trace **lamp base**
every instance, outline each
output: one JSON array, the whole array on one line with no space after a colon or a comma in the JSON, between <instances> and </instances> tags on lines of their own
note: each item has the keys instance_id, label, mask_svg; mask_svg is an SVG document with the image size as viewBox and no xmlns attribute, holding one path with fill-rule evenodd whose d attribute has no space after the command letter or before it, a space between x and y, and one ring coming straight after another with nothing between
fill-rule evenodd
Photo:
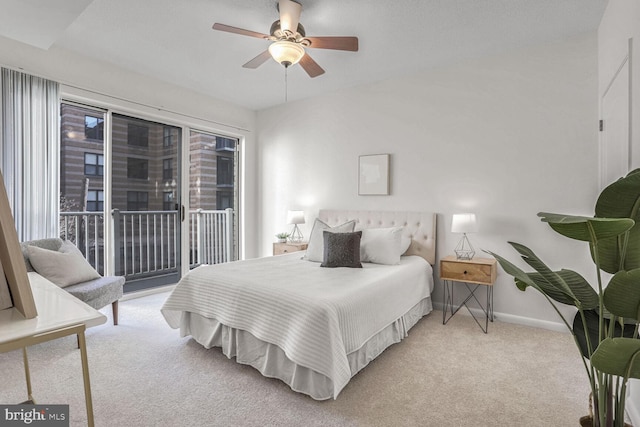
<instances>
[{"instance_id":1,"label":"lamp base","mask_svg":"<svg viewBox=\"0 0 640 427\"><path fill-rule=\"evenodd\" d=\"M289 237L289 241L293 243L298 243L302 242L303 238L303 236L297 225L296 223Z\"/></svg>"},{"instance_id":2,"label":"lamp base","mask_svg":"<svg viewBox=\"0 0 640 427\"><path fill-rule=\"evenodd\" d=\"M466 233L464 233L460 241L456 247L454 251L458 260L470 260L474 258L475 252L466 235Z\"/></svg>"}]
</instances>

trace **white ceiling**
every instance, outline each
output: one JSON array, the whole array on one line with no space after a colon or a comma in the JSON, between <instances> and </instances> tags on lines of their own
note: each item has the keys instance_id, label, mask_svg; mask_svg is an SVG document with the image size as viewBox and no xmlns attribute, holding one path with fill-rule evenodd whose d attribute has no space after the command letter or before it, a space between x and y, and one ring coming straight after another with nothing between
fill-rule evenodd
<instances>
[{"instance_id":1,"label":"white ceiling","mask_svg":"<svg viewBox=\"0 0 640 427\"><path fill-rule=\"evenodd\" d=\"M285 102L285 68L271 60L254 71L240 66L267 48L269 41L212 30L211 25L216 22L268 34L271 23L279 18L274 0L0 0L0 35L45 49L54 46L107 62L255 110ZM288 101L297 100L355 85L413 73L425 69L559 39L596 30L608 0L299 0L303 7L300 21L309 36L358 36L360 45L358 53L308 48L309 54L326 70L325 74L311 80L298 64L288 69Z\"/></svg>"}]
</instances>

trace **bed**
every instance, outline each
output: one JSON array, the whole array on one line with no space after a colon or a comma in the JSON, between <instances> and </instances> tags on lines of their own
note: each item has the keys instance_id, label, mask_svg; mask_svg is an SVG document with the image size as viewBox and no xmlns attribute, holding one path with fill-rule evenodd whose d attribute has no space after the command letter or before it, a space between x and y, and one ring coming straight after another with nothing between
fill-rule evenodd
<instances>
[{"instance_id":1,"label":"bed","mask_svg":"<svg viewBox=\"0 0 640 427\"><path fill-rule=\"evenodd\" d=\"M169 326L180 330L181 336L190 336L206 348L220 347L225 355L239 363L251 365L267 377L278 378L290 386L292 390L306 394L317 400L335 399L353 376L388 347L406 337L410 328L432 310L433 271L432 266L435 261L436 214L431 213L321 210L310 237L307 253L299 252L196 268L183 277L163 305L161 311ZM334 239L354 238L361 247L363 256L374 262L361 262L362 268L323 268L327 255L322 263L310 258L317 257L318 239L317 227L332 233L322 233L327 248L333 248ZM400 243L402 254L397 264L375 258L377 252L369 250L375 242L371 236L389 236L390 232ZM354 231L334 234L352 226Z\"/></svg>"}]
</instances>

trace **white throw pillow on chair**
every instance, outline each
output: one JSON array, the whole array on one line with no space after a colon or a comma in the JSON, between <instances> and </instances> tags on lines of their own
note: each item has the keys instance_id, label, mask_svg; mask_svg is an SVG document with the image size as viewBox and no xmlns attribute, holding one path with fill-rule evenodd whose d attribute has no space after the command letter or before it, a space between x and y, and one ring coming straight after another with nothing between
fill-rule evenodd
<instances>
[{"instance_id":1,"label":"white throw pillow on chair","mask_svg":"<svg viewBox=\"0 0 640 427\"><path fill-rule=\"evenodd\" d=\"M68 241L64 241L58 251L40 248L35 246L27 246L29 260L35 271L44 277L62 288L79 283L99 278L102 276L89 264L80 251L74 244Z\"/></svg>"}]
</instances>

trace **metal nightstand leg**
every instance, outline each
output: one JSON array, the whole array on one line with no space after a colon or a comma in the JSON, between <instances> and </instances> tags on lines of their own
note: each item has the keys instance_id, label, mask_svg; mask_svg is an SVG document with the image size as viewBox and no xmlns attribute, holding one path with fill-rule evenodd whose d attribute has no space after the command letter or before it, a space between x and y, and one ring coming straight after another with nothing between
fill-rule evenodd
<instances>
[{"instance_id":1,"label":"metal nightstand leg","mask_svg":"<svg viewBox=\"0 0 640 427\"><path fill-rule=\"evenodd\" d=\"M443 314L443 325L447 323L463 306L466 307L469 312L478 325L485 334L488 332L488 321L494 322L493 301L493 286L489 286L478 284L473 284L473 289L469 283L463 282L469 292L469 294L461 304L454 310L453 305L453 282L455 281L444 280ZM484 328L478 319L471 310L467 304L472 298L476 301L478 305L485 315L485 323ZM486 286L486 307L483 306L476 296L475 293L479 286ZM447 310L451 310L451 313L447 319Z\"/></svg>"}]
</instances>

